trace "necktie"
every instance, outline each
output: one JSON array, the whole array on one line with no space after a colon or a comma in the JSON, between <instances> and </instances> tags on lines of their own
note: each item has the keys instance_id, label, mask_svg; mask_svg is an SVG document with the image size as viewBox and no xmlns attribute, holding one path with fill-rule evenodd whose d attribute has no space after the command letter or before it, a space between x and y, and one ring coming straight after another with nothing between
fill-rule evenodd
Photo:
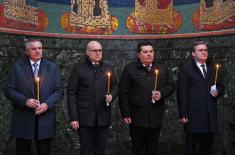
<instances>
[{"instance_id":1,"label":"necktie","mask_svg":"<svg viewBox=\"0 0 235 155\"><path fill-rule=\"evenodd\" d=\"M93 67L94 71L97 72L99 71L99 65L98 64L94 64Z\"/></svg>"},{"instance_id":2,"label":"necktie","mask_svg":"<svg viewBox=\"0 0 235 155\"><path fill-rule=\"evenodd\" d=\"M204 79L206 77L207 73L205 69L205 65L201 65L203 71Z\"/></svg>"},{"instance_id":3,"label":"necktie","mask_svg":"<svg viewBox=\"0 0 235 155\"><path fill-rule=\"evenodd\" d=\"M94 64L93 66L96 70L99 66L98 64Z\"/></svg>"},{"instance_id":4,"label":"necktie","mask_svg":"<svg viewBox=\"0 0 235 155\"><path fill-rule=\"evenodd\" d=\"M151 66L149 65L147 65L146 68L149 72L151 68Z\"/></svg>"},{"instance_id":5,"label":"necktie","mask_svg":"<svg viewBox=\"0 0 235 155\"><path fill-rule=\"evenodd\" d=\"M34 72L33 70L34 76L35 78L38 77L38 64L36 63L33 64L34 68Z\"/></svg>"}]
</instances>

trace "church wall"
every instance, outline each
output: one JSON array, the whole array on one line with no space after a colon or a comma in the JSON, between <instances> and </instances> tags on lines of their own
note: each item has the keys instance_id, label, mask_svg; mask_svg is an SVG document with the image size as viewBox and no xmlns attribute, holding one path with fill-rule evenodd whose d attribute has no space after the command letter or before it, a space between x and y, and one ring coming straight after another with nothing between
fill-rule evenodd
<instances>
[{"instance_id":1,"label":"church wall","mask_svg":"<svg viewBox=\"0 0 235 155\"><path fill-rule=\"evenodd\" d=\"M209 53L210 61L222 64L222 69L225 74L225 95L219 99L218 105L219 129L216 137L214 150L217 155L234 152L235 140L235 108L234 104L235 98L235 43L235 35L229 35L202 37L170 39L154 39L144 40L153 43L156 50L156 55L158 60L169 65L170 74L176 83L178 72L180 67L191 59L191 46L194 41L199 40L203 40L209 42ZM0 121L0 155L6 155L14 154L14 139L9 135L11 112L11 107L10 103L4 96L2 89L7 72L9 68L24 51L24 38L31 38L39 39L43 42L44 56L59 65L62 76L65 95L69 75L73 64L82 59L85 50L86 44L90 39L72 39L44 37L30 37L28 36L0 33ZM164 122L160 137L160 146L159 150L160 154L182 154L184 138L182 127L178 120L178 116L176 92L166 101L166 110ZM124 65L136 59L136 48L139 41L144 41L140 39L99 39L103 46L104 52L104 60L115 67L115 71L118 77L119 77ZM66 94L62 101L56 106L57 116L57 134L53 141L52 149L55 154L78 152L79 147L79 140L76 132L71 130L69 124L66 103ZM110 127L107 149L107 154L112 155L121 154L126 155L130 154L130 140L128 127L122 124L117 100L112 106L112 123Z\"/></svg>"}]
</instances>

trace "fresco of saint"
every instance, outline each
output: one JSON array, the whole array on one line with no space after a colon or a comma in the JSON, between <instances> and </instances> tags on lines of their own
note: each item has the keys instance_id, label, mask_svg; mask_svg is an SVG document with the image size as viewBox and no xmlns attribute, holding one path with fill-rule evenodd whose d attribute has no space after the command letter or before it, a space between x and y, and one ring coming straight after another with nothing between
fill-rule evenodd
<instances>
[{"instance_id":1,"label":"fresco of saint","mask_svg":"<svg viewBox=\"0 0 235 155\"><path fill-rule=\"evenodd\" d=\"M228 28L235 26L235 0L201 0L200 3L200 7L194 12L193 17L193 24L196 29L201 30L205 30L207 31L212 30L216 30Z\"/></svg>"},{"instance_id":2,"label":"fresco of saint","mask_svg":"<svg viewBox=\"0 0 235 155\"><path fill-rule=\"evenodd\" d=\"M173 7L173 0L135 0L135 8L134 12L131 13L127 19L127 23L126 25L129 30L130 31L134 33L157 34L175 33L180 27L182 23L182 17Z\"/></svg>"},{"instance_id":3,"label":"fresco of saint","mask_svg":"<svg viewBox=\"0 0 235 155\"><path fill-rule=\"evenodd\" d=\"M44 31L46 28L48 24L48 18L46 14L41 10L38 9L36 0L5 0L4 5L0 5L0 27L10 28L19 30L38 31Z\"/></svg>"},{"instance_id":4,"label":"fresco of saint","mask_svg":"<svg viewBox=\"0 0 235 155\"><path fill-rule=\"evenodd\" d=\"M87 0L71 0L71 8L70 12L65 13L61 18L61 22L60 23L62 28L67 31L70 32L76 33L95 34L111 34L115 31L116 31L118 26L118 22L117 18L113 16L109 13L108 8L107 0L91 0L93 1Z\"/></svg>"}]
</instances>

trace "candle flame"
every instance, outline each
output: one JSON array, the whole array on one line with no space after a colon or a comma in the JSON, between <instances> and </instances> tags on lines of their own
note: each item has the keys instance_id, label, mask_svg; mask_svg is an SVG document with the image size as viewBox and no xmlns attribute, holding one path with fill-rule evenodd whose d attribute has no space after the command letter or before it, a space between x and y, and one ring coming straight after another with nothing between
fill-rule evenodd
<instances>
[{"instance_id":1,"label":"candle flame","mask_svg":"<svg viewBox=\"0 0 235 155\"><path fill-rule=\"evenodd\" d=\"M35 80L38 82L40 81L40 78L38 77L37 76Z\"/></svg>"},{"instance_id":2,"label":"candle flame","mask_svg":"<svg viewBox=\"0 0 235 155\"><path fill-rule=\"evenodd\" d=\"M109 71L107 74L110 78L111 74Z\"/></svg>"},{"instance_id":3,"label":"candle flame","mask_svg":"<svg viewBox=\"0 0 235 155\"><path fill-rule=\"evenodd\" d=\"M155 73L158 74L158 70L156 68Z\"/></svg>"},{"instance_id":4,"label":"candle flame","mask_svg":"<svg viewBox=\"0 0 235 155\"><path fill-rule=\"evenodd\" d=\"M216 86L218 73L219 67L221 65L217 64L216 64L216 70L215 77L214 86L215 84Z\"/></svg>"}]
</instances>

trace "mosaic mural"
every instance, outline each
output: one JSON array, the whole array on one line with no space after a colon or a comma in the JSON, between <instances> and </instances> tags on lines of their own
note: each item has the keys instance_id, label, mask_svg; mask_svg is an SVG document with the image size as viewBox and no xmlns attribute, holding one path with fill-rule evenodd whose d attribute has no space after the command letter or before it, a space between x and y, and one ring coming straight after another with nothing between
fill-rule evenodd
<instances>
[{"instance_id":1,"label":"mosaic mural","mask_svg":"<svg viewBox=\"0 0 235 155\"><path fill-rule=\"evenodd\" d=\"M180 27L182 23L182 17L179 12L175 11L173 7L173 0L136 0L135 5L135 10L129 16L127 20L127 27L131 32L138 33L148 33L146 34L153 33L160 34L171 33L176 32Z\"/></svg>"},{"instance_id":2,"label":"mosaic mural","mask_svg":"<svg viewBox=\"0 0 235 155\"><path fill-rule=\"evenodd\" d=\"M0 0L0 31L8 30L22 30L26 33L37 32L48 34L73 34L104 35L150 35L150 36L166 34L184 34L208 32L216 31L233 30L230 32L235 33L235 0L127 0L72 0L4 0Z\"/></svg>"},{"instance_id":3,"label":"mosaic mural","mask_svg":"<svg viewBox=\"0 0 235 155\"><path fill-rule=\"evenodd\" d=\"M70 12L65 13L61 18L61 27L65 30L69 32L77 33L98 34L112 34L112 32L117 30L118 25L118 21L116 17L111 15L108 10L108 7L107 0L95 0L91 2L90 0L71 0L71 8Z\"/></svg>"},{"instance_id":4,"label":"mosaic mural","mask_svg":"<svg viewBox=\"0 0 235 155\"><path fill-rule=\"evenodd\" d=\"M15 29L21 30L38 31L44 31L48 24L48 18L46 14L43 11L36 7L27 3L27 0L5 0L4 5L0 5L0 10L1 14L0 15L0 27L10 28Z\"/></svg>"},{"instance_id":5,"label":"mosaic mural","mask_svg":"<svg viewBox=\"0 0 235 155\"><path fill-rule=\"evenodd\" d=\"M196 29L201 30L217 30L221 29L228 28L235 26L235 0L201 0L200 3L200 7L197 9L193 15L193 24Z\"/></svg>"}]
</instances>

